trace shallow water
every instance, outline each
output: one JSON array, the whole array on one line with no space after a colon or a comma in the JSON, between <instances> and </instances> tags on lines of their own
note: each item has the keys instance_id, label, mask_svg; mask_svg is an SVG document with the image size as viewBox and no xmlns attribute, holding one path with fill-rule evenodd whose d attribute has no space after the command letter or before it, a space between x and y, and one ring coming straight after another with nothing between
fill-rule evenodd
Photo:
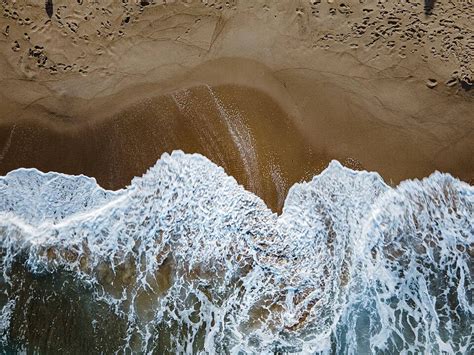
<instances>
[{"instance_id":1,"label":"shallow water","mask_svg":"<svg viewBox=\"0 0 474 355\"><path fill-rule=\"evenodd\" d=\"M7 351L25 350L43 352L61 349L76 352L118 352L271 353L277 352L328 353L472 353L473 306L471 277L474 248L474 188L446 174L436 173L422 180L405 181L395 188L389 187L378 174L351 170L334 161L310 182L293 185L289 192L281 215L274 214L262 200L239 185L219 167L201 155L189 155L176 151L162 156L156 165L126 188L118 191L103 190L92 178L54 173L45 174L33 169L18 169L0 179L0 347ZM234 126L236 143L251 144Z\"/></svg>"}]
</instances>

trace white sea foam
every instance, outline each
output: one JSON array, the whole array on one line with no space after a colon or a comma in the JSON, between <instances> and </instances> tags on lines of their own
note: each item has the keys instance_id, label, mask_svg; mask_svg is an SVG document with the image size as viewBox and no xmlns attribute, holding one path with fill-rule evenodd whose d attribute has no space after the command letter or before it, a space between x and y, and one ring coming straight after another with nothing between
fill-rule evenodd
<instances>
[{"instance_id":1,"label":"white sea foam","mask_svg":"<svg viewBox=\"0 0 474 355\"><path fill-rule=\"evenodd\" d=\"M115 192L103 190L92 179L52 173L44 174L32 169L20 169L0 179L0 255L3 272L4 303L0 307L15 308L14 285L10 279L15 261L25 265L30 273L69 273L93 287L95 302L105 302L127 322L124 348L134 351L230 352L269 353L277 351L341 353L452 352L469 353L472 347L473 308L471 278L474 247L474 188L446 174L436 173L421 181L406 181L394 189L386 185L377 173L351 171L334 160L326 170L309 182L292 186L280 217L271 212L260 199L240 186L220 168L201 155L188 155L178 151L163 156L143 177L135 178L128 188Z\"/></svg>"}]
</instances>

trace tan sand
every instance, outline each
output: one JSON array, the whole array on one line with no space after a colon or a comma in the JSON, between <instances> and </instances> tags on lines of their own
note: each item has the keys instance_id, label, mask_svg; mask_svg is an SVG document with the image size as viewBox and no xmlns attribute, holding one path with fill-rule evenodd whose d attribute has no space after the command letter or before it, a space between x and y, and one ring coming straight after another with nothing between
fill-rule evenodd
<instances>
[{"instance_id":1,"label":"tan sand","mask_svg":"<svg viewBox=\"0 0 474 355\"><path fill-rule=\"evenodd\" d=\"M50 21L42 1L2 1L3 17L0 22L0 175L20 166L95 176L103 187L117 188L127 185L132 177L141 174L155 162L163 152L175 149L202 153L221 166L247 188L261 196L275 211L280 209L289 187L295 182L307 179L321 170L330 159L337 159L352 167L379 171L388 182L396 183L403 179L426 176L435 170L445 171L472 183L474 179L474 102L471 87L474 48L470 18L474 18L474 7L470 1L436 1L430 16L425 14L422 2L360 1L170 1L141 6L136 1L53 1L53 15Z\"/></svg>"}]
</instances>

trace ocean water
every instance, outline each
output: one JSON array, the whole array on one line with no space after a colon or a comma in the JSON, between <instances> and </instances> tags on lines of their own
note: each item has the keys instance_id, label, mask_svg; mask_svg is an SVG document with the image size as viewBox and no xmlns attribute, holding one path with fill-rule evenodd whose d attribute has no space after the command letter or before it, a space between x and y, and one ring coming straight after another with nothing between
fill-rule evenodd
<instances>
[{"instance_id":1,"label":"ocean water","mask_svg":"<svg viewBox=\"0 0 474 355\"><path fill-rule=\"evenodd\" d=\"M75 352L201 353L266 354L287 352L291 353L358 354L473 353L474 312L472 287L474 246L474 188L446 174L436 172L422 180L405 181L395 188L389 187L377 173L353 171L334 161L310 182L296 184L290 189L281 216L273 213L262 200L239 185L219 167L203 156L176 151L165 155L141 177L135 178L129 187L118 191L105 191L92 178L54 173L45 174L33 169L20 169L0 178L0 347L4 352L68 350Z\"/></svg>"}]
</instances>

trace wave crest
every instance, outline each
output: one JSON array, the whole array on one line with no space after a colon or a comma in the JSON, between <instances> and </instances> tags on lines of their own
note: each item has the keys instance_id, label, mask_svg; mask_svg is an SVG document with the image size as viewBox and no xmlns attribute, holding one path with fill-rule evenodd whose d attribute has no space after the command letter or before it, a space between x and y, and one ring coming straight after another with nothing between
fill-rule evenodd
<instances>
[{"instance_id":1,"label":"wave crest","mask_svg":"<svg viewBox=\"0 0 474 355\"><path fill-rule=\"evenodd\" d=\"M109 341L107 350L209 352L257 352L290 351L347 353L396 351L469 352L473 308L470 287L474 241L473 218L474 188L445 174L436 173L421 181L406 181L394 189L386 185L377 173L351 171L334 161L310 182L293 185L286 199L282 215L273 214L260 199L240 186L219 167L200 155L188 155L178 151L162 156L155 166L125 189L115 192L102 190L93 179L52 173L44 174L32 169L20 169L0 179L0 259L4 275L0 281L5 293L0 299L2 342L10 347L19 342L39 347L27 331L16 330L9 322L10 316L29 318L22 310L18 288L24 287L24 280L15 276L20 266L28 274L66 275L82 285L89 285L91 303L104 304L123 324L123 334L116 334L120 341ZM92 331L91 343L104 334ZM95 323L104 319L98 312Z\"/></svg>"}]
</instances>

